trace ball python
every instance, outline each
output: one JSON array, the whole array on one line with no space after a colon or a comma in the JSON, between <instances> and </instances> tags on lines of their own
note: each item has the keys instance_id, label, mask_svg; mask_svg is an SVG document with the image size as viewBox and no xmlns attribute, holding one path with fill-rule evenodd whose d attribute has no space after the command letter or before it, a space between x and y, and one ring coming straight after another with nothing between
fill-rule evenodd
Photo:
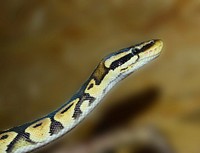
<instances>
[{"instance_id":1,"label":"ball python","mask_svg":"<svg viewBox=\"0 0 200 153\"><path fill-rule=\"evenodd\" d=\"M54 111L43 117L31 122L26 123L22 125L0 132L0 153L23 153L32 151L52 142L53 140L57 139L69 131L80 123L95 107L102 99L110 89L120 81L139 68L146 64L160 55L163 44L162 40L149 40L120 50L109 55L102 59L89 78L73 96L70 100L65 103L60 107Z\"/></svg>"}]
</instances>

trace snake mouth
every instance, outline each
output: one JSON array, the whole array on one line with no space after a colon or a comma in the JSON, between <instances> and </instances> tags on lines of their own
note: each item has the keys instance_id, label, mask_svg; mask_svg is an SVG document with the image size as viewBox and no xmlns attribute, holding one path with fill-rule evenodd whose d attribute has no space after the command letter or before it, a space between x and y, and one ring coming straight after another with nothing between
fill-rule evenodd
<instances>
[{"instance_id":1,"label":"snake mouth","mask_svg":"<svg viewBox=\"0 0 200 153\"><path fill-rule=\"evenodd\" d=\"M159 56L161 52L163 46L163 42L161 40L157 39L143 43L146 44L141 50L143 50L142 52L138 53L138 57L139 56L141 60L144 59L153 59ZM144 47L145 49L145 50L143 49Z\"/></svg>"}]
</instances>

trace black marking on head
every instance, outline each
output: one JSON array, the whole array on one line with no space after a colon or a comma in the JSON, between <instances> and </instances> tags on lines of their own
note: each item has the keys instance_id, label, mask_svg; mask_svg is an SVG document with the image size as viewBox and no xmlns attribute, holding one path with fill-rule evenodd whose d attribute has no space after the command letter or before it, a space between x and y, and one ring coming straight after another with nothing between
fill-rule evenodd
<instances>
[{"instance_id":1,"label":"black marking on head","mask_svg":"<svg viewBox=\"0 0 200 153\"><path fill-rule=\"evenodd\" d=\"M110 68L111 69L113 70L119 66L122 65L133 57L133 54L129 53L131 54L128 54L123 57L122 57L119 59L111 63Z\"/></svg>"},{"instance_id":2,"label":"black marking on head","mask_svg":"<svg viewBox=\"0 0 200 153\"><path fill-rule=\"evenodd\" d=\"M36 128L42 125L42 123L39 123L35 125L34 124L33 128Z\"/></svg>"},{"instance_id":3,"label":"black marking on head","mask_svg":"<svg viewBox=\"0 0 200 153\"><path fill-rule=\"evenodd\" d=\"M119 71L123 71L129 68L127 67L122 69Z\"/></svg>"},{"instance_id":4,"label":"black marking on head","mask_svg":"<svg viewBox=\"0 0 200 153\"><path fill-rule=\"evenodd\" d=\"M60 114L63 114L71 108L74 103L72 103L62 111L61 110Z\"/></svg>"},{"instance_id":5,"label":"black marking on head","mask_svg":"<svg viewBox=\"0 0 200 153\"><path fill-rule=\"evenodd\" d=\"M53 119L55 118L51 117L50 119L51 119L50 131L49 132L52 137L53 134L57 134L58 133L64 128L62 124L59 122Z\"/></svg>"},{"instance_id":6,"label":"black marking on head","mask_svg":"<svg viewBox=\"0 0 200 153\"><path fill-rule=\"evenodd\" d=\"M8 135L6 134L4 135L0 138L0 140L3 140L8 138Z\"/></svg>"},{"instance_id":7,"label":"black marking on head","mask_svg":"<svg viewBox=\"0 0 200 153\"><path fill-rule=\"evenodd\" d=\"M95 98L90 96L88 93L84 93L82 97L78 98L80 99L77 103L75 107L75 109L74 113L72 117L75 119L78 119L82 113L81 109L80 108L80 107L84 101L89 100L89 105L93 104L92 103L95 99Z\"/></svg>"},{"instance_id":8,"label":"black marking on head","mask_svg":"<svg viewBox=\"0 0 200 153\"><path fill-rule=\"evenodd\" d=\"M133 45L132 52L135 56L136 55L142 52L143 52L151 47L155 44L155 42L153 39L152 41L148 41L150 42L148 43L141 48L139 50L137 47L138 46L142 45L143 43L136 45L136 47L134 47Z\"/></svg>"}]
</instances>

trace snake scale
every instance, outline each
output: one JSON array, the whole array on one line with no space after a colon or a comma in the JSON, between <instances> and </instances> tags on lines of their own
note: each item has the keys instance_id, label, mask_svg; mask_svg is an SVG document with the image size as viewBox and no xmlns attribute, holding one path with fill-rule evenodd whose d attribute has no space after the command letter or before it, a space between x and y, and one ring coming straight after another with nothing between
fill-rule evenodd
<instances>
[{"instance_id":1,"label":"snake scale","mask_svg":"<svg viewBox=\"0 0 200 153\"><path fill-rule=\"evenodd\" d=\"M59 108L45 116L34 121L26 123L20 126L14 127L10 129L0 132L0 153L20 153L29 152L33 150L37 149L47 144L60 137L69 131L77 125L85 118L88 113L90 113L112 87L118 82L145 64L159 56L163 45L163 42L160 40L149 40L133 46L119 50L119 51L112 53L101 60L101 61L89 78L81 87L72 97L71 99L64 104Z\"/></svg>"}]
</instances>

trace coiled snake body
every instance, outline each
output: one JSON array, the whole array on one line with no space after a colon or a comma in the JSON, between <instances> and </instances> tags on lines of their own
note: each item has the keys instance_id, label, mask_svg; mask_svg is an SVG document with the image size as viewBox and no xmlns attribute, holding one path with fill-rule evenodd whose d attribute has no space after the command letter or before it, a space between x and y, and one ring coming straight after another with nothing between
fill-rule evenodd
<instances>
[{"instance_id":1,"label":"coiled snake body","mask_svg":"<svg viewBox=\"0 0 200 153\"><path fill-rule=\"evenodd\" d=\"M109 90L118 82L142 66L152 60L156 58L160 54L163 44L161 40L150 40L121 50L117 52L111 54L102 59L102 60L96 68L89 78L75 94L71 99L64 104L58 109L43 117L32 122L26 123L20 126L11 128L0 133L0 153L17 153L28 152L41 147L47 144L60 137L71 130L74 127L82 120L86 117L87 114L93 110L95 106L99 103Z\"/></svg>"}]
</instances>

